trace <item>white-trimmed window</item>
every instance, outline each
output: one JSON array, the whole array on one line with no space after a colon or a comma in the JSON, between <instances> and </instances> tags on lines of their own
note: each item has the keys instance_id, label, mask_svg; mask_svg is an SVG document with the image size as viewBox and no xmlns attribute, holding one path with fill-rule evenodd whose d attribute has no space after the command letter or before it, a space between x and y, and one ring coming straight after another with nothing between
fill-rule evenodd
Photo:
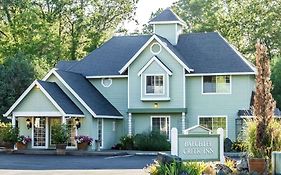
<instances>
[{"instance_id":1,"label":"white-trimmed window","mask_svg":"<svg viewBox=\"0 0 281 175\"><path fill-rule=\"evenodd\" d=\"M151 116L151 129L152 131L156 131L161 133L167 136L167 139L171 138L170 137L170 117L168 116Z\"/></svg>"},{"instance_id":2,"label":"white-trimmed window","mask_svg":"<svg viewBox=\"0 0 281 175\"><path fill-rule=\"evenodd\" d=\"M202 77L202 81L203 85L202 86L202 90L203 94L213 93L222 94L230 94L231 92L231 79L230 75L222 75L218 76L204 76Z\"/></svg>"},{"instance_id":3,"label":"white-trimmed window","mask_svg":"<svg viewBox=\"0 0 281 175\"><path fill-rule=\"evenodd\" d=\"M223 128L225 132L224 131L224 136L227 137L227 116L199 116L198 119L198 124L210 129L213 133L217 133L217 129L219 128Z\"/></svg>"},{"instance_id":4,"label":"white-trimmed window","mask_svg":"<svg viewBox=\"0 0 281 175\"><path fill-rule=\"evenodd\" d=\"M145 78L146 81L145 92L146 95L163 95L164 93L164 75L146 75Z\"/></svg>"},{"instance_id":5,"label":"white-trimmed window","mask_svg":"<svg viewBox=\"0 0 281 175\"><path fill-rule=\"evenodd\" d=\"M98 138L96 139L100 141L100 148L104 147L103 146L103 119L97 119L97 132Z\"/></svg>"}]
</instances>

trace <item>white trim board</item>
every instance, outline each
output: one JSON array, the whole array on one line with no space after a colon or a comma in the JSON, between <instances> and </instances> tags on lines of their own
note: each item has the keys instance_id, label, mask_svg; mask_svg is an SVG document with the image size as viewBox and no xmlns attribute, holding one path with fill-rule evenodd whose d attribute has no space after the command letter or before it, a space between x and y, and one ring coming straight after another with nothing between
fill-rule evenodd
<instances>
[{"instance_id":1,"label":"white trim board","mask_svg":"<svg viewBox=\"0 0 281 175\"><path fill-rule=\"evenodd\" d=\"M101 75L99 76L86 76L87 79L93 79L108 78L128 78L128 75Z\"/></svg>"},{"instance_id":2,"label":"white trim board","mask_svg":"<svg viewBox=\"0 0 281 175\"><path fill-rule=\"evenodd\" d=\"M218 75L255 75L255 72L232 72L232 73L230 72L228 73L199 73L189 74L185 74L185 76L191 76L189 77L196 76L203 76Z\"/></svg>"},{"instance_id":3,"label":"white trim board","mask_svg":"<svg viewBox=\"0 0 281 175\"><path fill-rule=\"evenodd\" d=\"M155 56L153 56L145 65L138 73L138 77L139 76L154 62L156 62L167 74L171 76L172 74L172 73L159 59Z\"/></svg>"},{"instance_id":4,"label":"white trim board","mask_svg":"<svg viewBox=\"0 0 281 175\"><path fill-rule=\"evenodd\" d=\"M120 75L121 74L125 72L125 71L129 66L142 52L154 39L164 48L165 48L167 52L171 54L173 58L175 58L177 62L183 66L188 72L192 72L194 70L192 69L191 69L184 64L167 46L154 34L141 48L142 49L139 49L137 53L119 70Z\"/></svg>"}]
</instances>

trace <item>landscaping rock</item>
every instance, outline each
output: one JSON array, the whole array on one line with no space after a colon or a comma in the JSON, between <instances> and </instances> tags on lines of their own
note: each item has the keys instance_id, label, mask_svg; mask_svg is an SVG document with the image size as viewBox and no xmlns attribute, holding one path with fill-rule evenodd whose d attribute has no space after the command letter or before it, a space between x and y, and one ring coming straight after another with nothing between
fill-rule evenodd
<instances>
[{"instance_id":1,"label":"landscaping rock","mask_svg":"<svg viewBox=\"0 0 281 175\"><path fill-rule=\"evenodd\" d=\"M167 164L169 164L175 161L176 162L181 162L182 160L180 157L167 154L163 153L158 153L156 160L160 163Z\"/></svg>"},{"instance_id":2,"label":"landscaping rock","mask_svg":"<svg viewBox=\"0 0 281 175\"><path fill-rule=\"evenodd\" d=\"M217 174L219 174L224 175L221 173L224 173L226 175L227 174L231 174L233 171L227 166L223 164L216 164L216 168L218 172Z\"/></svg>"}]
</instances>

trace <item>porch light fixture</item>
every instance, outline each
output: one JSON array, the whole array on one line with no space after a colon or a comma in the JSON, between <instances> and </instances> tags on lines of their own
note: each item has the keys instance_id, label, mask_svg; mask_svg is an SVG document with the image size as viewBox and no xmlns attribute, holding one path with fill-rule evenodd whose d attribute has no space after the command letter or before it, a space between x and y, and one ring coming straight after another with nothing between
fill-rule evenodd
<instances>
[{"instance_id":1,"label":"porch light fixture","mask_svg":"<svg viewBox=\"0 0 281 175\"><path fill-rule=\"evenodd\" d=\"M155 102L154 104L154 108L159 108L159 104Z\"/></svg>"},{"instance_id":2,"label":"porch light fixture","mask_svg":"<svg viewBox=\"0 0 281 175\"><path fill-rule=\"evenodd\" d=\"M75 121L76 128L79 129L81 126L81 124L78 118L76 118Z\"/></svg>"},{"instance_id":3,"label":"porch light fixture","mask_svg":"<svg viewBox=\"0 0 281 175\"><path fill-rule=\"evenodd\" d=\"M32 126L31 120L29 119L26 120L26 125L29 130Z\"/></svg>"}]
</instances>

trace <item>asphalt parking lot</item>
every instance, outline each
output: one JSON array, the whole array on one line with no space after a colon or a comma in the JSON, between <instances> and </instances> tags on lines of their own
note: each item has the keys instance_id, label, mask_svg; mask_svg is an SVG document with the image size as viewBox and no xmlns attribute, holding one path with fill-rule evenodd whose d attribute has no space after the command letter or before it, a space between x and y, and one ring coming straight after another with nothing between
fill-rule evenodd
<instances>
[{"instance_id":1,"label":"asphalt parking lot","mask_svg":"<svg viewBox=\"0 0 281 175\"><path fill-rule=\"evenodd\" d=\"M155 159L155 156L136 156L132 155L118 156L67 156L45 155L30 155L12 154L8 154L2 153L0 156L0 169L3 170L99 170L104 169L102 170L109 169L143 169L147 165L153 162L153 159Z\"/></svg>"}]
</instances>

